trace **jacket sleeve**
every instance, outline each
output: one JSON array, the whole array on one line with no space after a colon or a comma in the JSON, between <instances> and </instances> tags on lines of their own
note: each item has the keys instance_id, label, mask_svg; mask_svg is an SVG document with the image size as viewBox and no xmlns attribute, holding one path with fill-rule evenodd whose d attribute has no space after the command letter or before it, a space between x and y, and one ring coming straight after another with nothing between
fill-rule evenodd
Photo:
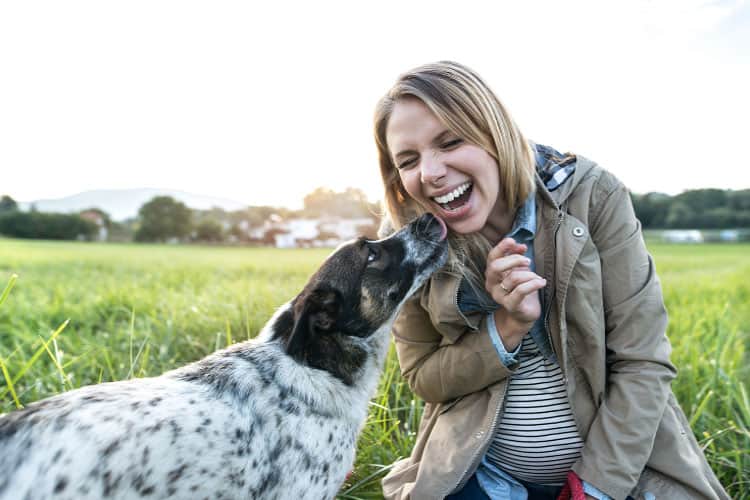
<instances>
[{"instance_id":1,"label":"jacket sleeve","mask_svg":"<svg viewBox=\"0 0 750 500\"><path fill-rule=\"evenodd\" d=\"M482 319L478 329L474 331L468 328L453 343L442 336L433 325L428 314L421 305L419 294L415 294L403 307L393 327L393 336L401 372L414 393L426 401L436 403L445 402L485 388L507 377L513 371L502 363L489 335L486 318Z\"/></svg>"},{"instance_id":2,"label":"jacket sleeve","mask_svg":"<svg viewBox=\"0 0 750 500\"><path fill-rule=\"evenodd\" d=\"M588 432L581 456L572 468L580 477L616 499L625 498L635 486L651 453L656 432L666 406L672 380L677 372L669 360L671 348L666 336L667 316L659 281L655 273L654 263L646 249L627 189L609 173L603 172L593 193L589 222L591 235L600 255L604 308L608 374L605 395Z\"/></svg>"}]
</instances>

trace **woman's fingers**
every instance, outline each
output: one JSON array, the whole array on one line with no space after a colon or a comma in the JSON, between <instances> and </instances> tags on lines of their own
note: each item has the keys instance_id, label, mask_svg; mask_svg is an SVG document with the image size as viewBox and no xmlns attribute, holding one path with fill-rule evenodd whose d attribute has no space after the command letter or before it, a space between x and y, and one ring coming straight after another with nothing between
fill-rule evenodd
<instances>
[{"instance_id":1,"label":"woman's fingers","mask_svg":"<svg viewBox=\"0 0 750 500\"><path fill-rule=\"evenodd\" d=\"M527 281L519 285L509 293L505 293L498 285L493 297L508 313L518 321L525 322L532 322L538 319L541 313L541 307L539 297L537 291L543 288L546 283L544 279L540 278Z\"/></svg>"},{"instance_id":2,"label":"woman's fingers","mask_svg":"<svg viewBox=\"0 0 750 500\"><path fill-rule=\"evenodd\" d=\"M503 289L512 291L521 284L536 279L544 279L535 273L529 270L513 270L504 277L500 282Z\"/></svg>"},{"instance_id":3,"label":"woman's fingers","mask_svg":"<svg viewBox=\"0 0 750 500\"><path fill-rule=\"evenodd\" d=\"M541 289L545 286L546 282L543 278L536 278L524 282L515 287L507 296L504 302L506 303L509 310L513 310L518 309L521 304L527 296Z\"/></svg>"},{"instance_id":4,"label":"woman's fingers","mask_svg":"<svg viewBox=\"0 0 750 500\"><path fill-rule=\"evenodd\" d=\"M488 264L494 260L513 254L524 254L527 248L525 244L516 243L513 238L508 237L502 240L493 248L489 252L487 259Z\"/></svg>"},{"instance_id":5,"label":"woman's fingers","mask_svg":"<svg viewBox=\"0 0 750 500\"><path fill-rule=\"evenodd\" d=\"M486 286L495 301L507 308L515 306L519 302L532 291L542 288L546 285L546 280L538 275L528 270L523 271L514 271L510 273L502 280L492 283L487 282Z\"/></svg>"},{"instance_id":6,"label":"woman's fingers","mask_svg":"<svg viewBox=\"0 0 750 500\"><path fill-rule=\"evenodd\" d=\"M530 264L530 259L521 255L515 254L504 257L498 258L488 263L486 270L486 277L489 279L493 279L500 280L505 277L505 273L515 268L527 268Z\"/></svg>"},{"instance_id":7,"label":"woman's fingers","mask_svg":"<svg viewBox=\"0 0 750 500\"><path fill-rule=\"evenodd\" d=\"M495 301L499 304L518 320L525 322L536 320L540 314L540 303L537 291L541 289L546 285L546 281L530 269L530 259L524 256L528 246L516 242L511 238L505 238L489 252L485 274L485 287Z\"/></svg>"},{"instance_id":8,"label":"woman's fingers","mask_svg":"<svg viewBox=\"0 0 750 500\"><path fill-rule=\"evenodd\" d=\"M528 268L529 267L516 267L507 272L496 275L492 274L486 277L486 288L493 288L499 285L501 289L507 293L509 293L520 284L531 279L539 278L539 276Z\"/></svg>"}]
</instances>

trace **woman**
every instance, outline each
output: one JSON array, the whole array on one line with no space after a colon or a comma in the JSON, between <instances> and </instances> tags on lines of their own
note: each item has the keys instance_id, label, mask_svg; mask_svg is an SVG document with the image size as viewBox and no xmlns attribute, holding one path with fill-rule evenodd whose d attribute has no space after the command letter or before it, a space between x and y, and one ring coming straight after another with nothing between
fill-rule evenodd
<instances>
[{"instance_id":1,"label":"woman","mask_svg":"<svg viewBox=\"0 0 750 500\"><path fill-rule=\"evenodd\" d=\"M709 467L669 386L676 373L669 360L670 346L665 335L667 316L653 262L646 250L626 187L588 159L527 142L489 87L472 70L450 61L422 66L402 75L376 108L375 133L385 194L386 219L381 232L396 229L426 210L442 218L450 230L451 259L405 307L392 330L402 371L412 390L426 402L412 456L397 462L382 482L386 498L438 499L492 498L497 499L555 498L567 477L580 481L588 498L632 498L657 499L728 498Z\"/></svg>"}]
</instances>

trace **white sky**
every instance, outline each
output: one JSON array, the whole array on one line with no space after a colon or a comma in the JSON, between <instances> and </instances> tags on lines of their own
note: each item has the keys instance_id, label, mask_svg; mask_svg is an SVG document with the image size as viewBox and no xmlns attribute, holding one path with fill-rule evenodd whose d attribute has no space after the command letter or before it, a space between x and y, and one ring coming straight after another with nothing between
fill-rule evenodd
<instances>
[{"instance_id":1,"label":"white sky","mask_svg":"<svg viewBox=\"0 0 750 500\"><path fill-rule=\"evenodd\" d=\"M742 1L653 0L593 1L406 1L349 2L94 0L0 2L0 192L22 201L66 196L89 189L163 187L258 204L301 206L302 197L317 186L363 188L373 200L381 197L371 126L374 104L402 71L433 60L452 59L473 67L489 82L530 139L592 158L617 174L634 192L659 191L672 193L699 187L750 188L750 163L747 158L750 108L750 8Z\"/></svg>"}]
</instances>

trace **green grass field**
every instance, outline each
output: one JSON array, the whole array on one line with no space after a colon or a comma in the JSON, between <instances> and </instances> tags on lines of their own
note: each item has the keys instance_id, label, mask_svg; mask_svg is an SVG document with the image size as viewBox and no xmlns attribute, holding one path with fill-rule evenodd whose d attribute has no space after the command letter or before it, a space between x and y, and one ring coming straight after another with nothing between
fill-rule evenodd
<instances>
[{"instance_id":1,"label":"green grass field","mask_svg":"<svg viewBox=\"0 0 750 500\"><path fill-rule=\"evenodd\" d=\"M197 359L218 348L253 337L277 307L294 296L329 251L38 242L0 239L0 413L71 388L93 383L154 375ZM670 317L669 335L674 348L672 359L680 371L673 387L712 466L734 499L750 499L750 300L750 245L712 245L684 246L651 244ZM379 480L393 461L409 453L422 409L400 377L395 357L391 352L378 396L372 401L369 421L359 443L355 473L341 491L340 498L380 498Z\"/></svg>"}]
</instances>

